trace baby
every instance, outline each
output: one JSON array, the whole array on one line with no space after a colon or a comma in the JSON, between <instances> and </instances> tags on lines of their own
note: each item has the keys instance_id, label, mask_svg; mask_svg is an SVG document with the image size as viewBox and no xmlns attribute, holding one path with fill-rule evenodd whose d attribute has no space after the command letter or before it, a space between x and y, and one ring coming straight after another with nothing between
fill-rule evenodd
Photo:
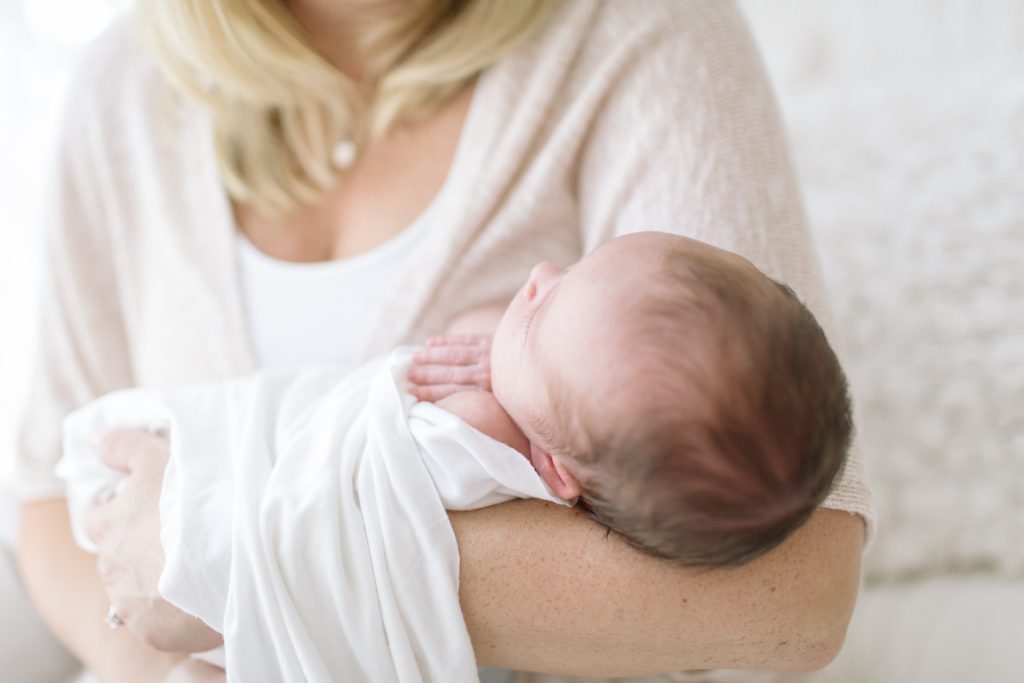
<instances>
[{"instance_id":1,"label":"baby","mask_svg":"<svg viewBox=\"0 0 1024 683\"><path fill-rule=\"evenodd\" d=\"M105 421L148 424L154 415L173 415L172 439L185 444L173 461L177 479L167 517L161 500L162 529L180 557L183 530L210 509L218 519L233 519L229 536L211 534L200 563L206 585L272 586L265 600L223 598L208 589L185 596L210 624L228 623L226 605L267 628L234 632L236 657L253 638L272 638L287 656L323 663L333 656L264 617L281 609L300 616L307 597L350 605L354 624L375 624L375 611L360 612L348 582L311 581L302 555L322 543L367 577L392 601L417 592L387 592L394 569L403 575L409 557L435 572L428 593L451 590L450 621L457 618L457 548L431 535L432 555L384 541L435 528L422 510L471 509L519 495L577 500L593 517L641 549L686 565L739 565L774 547L803 522L826 495L843 462L852 430L844 375L818 324L788 288L773 282L740 257L693 240L662 233L639 233L611 240L568 269L540 263L506 309L478 309L462 317L450 331L476 332L432 339L413 358L406 383L400 380L410 351L404 350L349 374L270 375L174 392L127 390L105 398L69 418L68 481L86 491L94 462L90 434ZM252 533L267 510L314 518L327 509L343 528L281 528L272 534ZM192 659L175 671L184 680L226 681L224 670ZM168 581L179 597L196 561L179 559ZM424 466L393 478L393 467L406 465L408 439L417 443ZM337 626L355 643L375 643L385 619L366 630ZM466 424L522 453L550 491L509 450L481 437ZM231 560L236 551L243 557L275 556L273 567ZM207 458L202 446L216 453L252 460L252 467L235 470L236 457ZM369 538L392 550L385 563L369 551ZM345 422L335 411L375 405ZM263 432L249 426L278 410ZM344 432L322 439L322 427L335 424ZM406 400L405 390L444 409ZM342 485L338 475L357 471L360 476ZM310 481L326 496L306 496ZM410 498L440 498L413 508ZM277 651L270 647L265 661L277 664ZM398 412L411 429L395 429Z\"/></svg>"},{"instance_id":2,"label":"baby","mask_svg":"<svg viewBox=\"0 0 1024 683\"><path fill-rule=\"evenodd\" d=\"M493 309L477 310L463 318L462 329L494 333L433 338L415 357L408 376L415 397L432 401L524 455L555 494L578 502L591 516L643 550L688 565L739 565L776 546L806 519L827 494L844 461L852 430L846 379L818 323L788 287L772 281L743 258L694 240L652 231L611 240L566 270L547 263L538 265L498 321Z\"/></svg>"}]
</instances>

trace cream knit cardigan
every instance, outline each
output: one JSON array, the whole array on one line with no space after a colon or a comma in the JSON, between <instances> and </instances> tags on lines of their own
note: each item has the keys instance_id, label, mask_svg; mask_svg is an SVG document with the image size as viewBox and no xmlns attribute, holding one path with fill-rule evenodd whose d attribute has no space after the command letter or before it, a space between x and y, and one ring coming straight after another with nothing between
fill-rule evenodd
<instances>
[{"instance_id":1,"label":"cream knit cardigan","mask_svg":"<svg viewBox=\"0 0 1024 683\"><path fill-rule=\"evenodd\" d=\"M613 235L656 228L694 237L743 255L771 276L790 284L831 332L821 278L773 97L752 41L734 4L723 0L562 0L547 30L486 71L479 80L432 227L415 259L358 343L364 359L440 331L453 316L480 303L509 300L536 261L569 264ZM22 499L64 495L52 469L60 454L62 416L99 395L127 386L166 387L230 377L256 369L241 302L232 217L213 158L210 120L199 104L174 97L135 40L126 22L111 29L87 55L73 81L45 224L46 264L37 367L19 434L17 480ZM825 505L860 514L872 526L872 507L857 448Z\"/></svg>"}]
</instances>

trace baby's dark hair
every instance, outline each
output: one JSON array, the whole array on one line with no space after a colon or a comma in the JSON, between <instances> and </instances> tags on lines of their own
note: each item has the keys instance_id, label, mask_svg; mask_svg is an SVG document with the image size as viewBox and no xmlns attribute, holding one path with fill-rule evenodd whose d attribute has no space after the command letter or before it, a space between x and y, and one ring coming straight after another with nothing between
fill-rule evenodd
<instances>
[{"instance_id":1,"label":"baby's dark hair","mask_svg":"<svg viewBox=\"0 0 1024 683\"><path fill-rule=\"evenodd\" d=\"M642 397L627 406L619 419L610 419L585 398L575 406L575 433L583 438L571 446L573 469L582 486L581 506L594 518L647 552L687 565L723 566L743 564L776 546L804 522L827 495L846 458L853 429L846 377L819 324L790 288L771 280L741 260L687 249L666 251L657 294L638 294L635 309L626 313L630 381L642 386Z\"/></svg>"}]
</instances>

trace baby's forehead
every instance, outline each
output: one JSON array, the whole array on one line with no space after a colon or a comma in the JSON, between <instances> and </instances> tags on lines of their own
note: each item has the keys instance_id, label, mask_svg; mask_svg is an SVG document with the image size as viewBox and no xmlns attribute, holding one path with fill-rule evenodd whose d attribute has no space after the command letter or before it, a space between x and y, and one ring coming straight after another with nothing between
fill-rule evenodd
<instances>
[{"instance_id":1,"label":"baby's forehead","mask_svg":"<svg viewBox=\"0 0 1024 683\"><path fill-rule=\"evenodd\" d=\"M589 454L594 445L614 435L638 434L669 423L682 424L689 420L709 419L708 405L701 403L697 385L681 369L686 363L647 364L629 355L622 355L620 363L587 374L577 373L561 375L554 385L557 397L552 407L559 412L559 424L569 428L560 440L571 448L578 448L580 457ZM659 427L650 433L661 433Z\"/></svg>"},{"instance_id":2,"label":"baby's forehead","mask_svg":"<svg viewBox=\"0 0 1024 683\"><path fill-rule=\"evenodd\" d=\"M749 261L738 255L697 241L669 235L659 235L659 239L613 240L594 252L589 263L581 262L581 279L595 297L600 295L616 299L616 305L637 314L632 321L639 324L652 316L663 318L676 307L682 312L695 304L707 311L719 310L738 300L764 301L764 295L775 293L772 281Z\"/></svg>"},{"instance_id":3,"label":"baby's forehead","mask_svg":"<svg viewBox=\"0 0 1024 683\"><path fill-rule=\"evenodd\" d=\"M553 367L552 378L559 391L577 405L601 406L601 415L619 415L632 417L635 408L639 410L653 386L667 382L678 383L674 370L689 352L679 344L679 340L668 337L654 338L655 334L645 339L643 326L629 321L642 319L642 314L631 312L618 319L615 328L603 330L594 335L595 344L589 348L580 350L571 358L574 362Z\"/></svg>"},{"instance_id":4,"label":"baby's forehead","mask_svg":"<svg viewBox=\"0 0 1024 683\"><path fill-rule=\"evenodd\" d=\"M571 362L574 371L563 378L579 396L599 396L611 393L607 380L616 380L616 394L634 391L638 377L666 376L666 361L690 358L695 362L707 361L708 347L726 332L722 311L737 294L742 299L756 279L768 280L741 257L695 241L659 233L642 233L612 240L569 269L568 280L575 280L574 294L566 298L560 315L581 307L585 313L571 312L572 321L557 326L557 334L568 334L575 343L558 348L559 360Z\"/></svg>"},{"instance_id":5,"label":"baby's forehead","mask_svg":"<svg viewBox=\"0 0 1024 683\"><path fill-rule=\"evenodd\" d=\"M617 257L612 251L609 257L594 260L571 270L569 277L575 280L573 300L580 306L585 306L587 310L586 322L606 340L632 333L639 329L649 329L656 319L671 313L673 307L682 307L701 295L698 289L693 287L691 282L665 263L665 254L649 254L649 259L632 263Z\"/></svg>"}]
</instances>

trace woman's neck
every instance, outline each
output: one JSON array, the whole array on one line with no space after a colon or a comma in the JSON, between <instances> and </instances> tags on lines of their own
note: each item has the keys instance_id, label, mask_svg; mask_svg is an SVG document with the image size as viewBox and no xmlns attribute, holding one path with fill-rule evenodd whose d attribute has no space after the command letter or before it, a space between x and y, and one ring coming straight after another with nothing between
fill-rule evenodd
<instances>
[{"instance_id":1,"label":"woman's neck","mask_svg":"<svg viewBox=\"0 0 1024 683\"><path fill-rule=\"evenodd\" d=\"M358 39L364 23L407 8L408 0L288 0L289 9L317 47L335 66L347 76L358 83L364 77L365 66Z\"/></svg>"}]
</instances>

